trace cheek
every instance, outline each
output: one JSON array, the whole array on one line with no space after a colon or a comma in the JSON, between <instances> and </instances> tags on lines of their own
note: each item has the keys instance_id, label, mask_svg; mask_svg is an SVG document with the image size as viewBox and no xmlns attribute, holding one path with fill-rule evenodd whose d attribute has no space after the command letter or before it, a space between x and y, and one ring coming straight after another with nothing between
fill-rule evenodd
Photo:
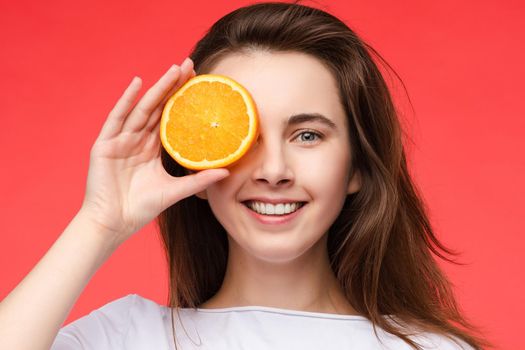
<instances>
[{"instance_id":1,"label":"cheek","mask_svg":"<svg viewBox=\"0 0 525 350\"><path fill-rule=\"evenodd\" d=\"M296 163L294 168L296 172L297 180L306 187L308 191L313 191L312 195L331 195L342 195L341 191L345 190L348 175L349 165L349 158L345 153L321 151L317 152L304 153L300 156L296 157Z\"/></svg>"},{"instance_id":2,"label":"cheek","mask_svg":"<svg viewBox=\"0 0 525 350\"><path fill-rule=\"evenodd\" d=\"M207 199L212 209L217 216L224 216L228 209L227 204L235 203L237 200L238 184L240 180L236 174L231 172L229 176L222 180L211 185L206 189Z\"/></svg>"},{"instance_id":3,"label":"cheek","mask_svg":"<svg viewBox=\"0 0 525 350\"><path fill-rule=\"evenodd\" d=\"M227 214L229 210L225 204L228 201L225 201L225 190L224 185L218 184L220 183L215 183L207 188L206 192L207 194L207 200L210 207L215 217L223 227L227 230L229 229L229 224L228 219L229 215Z\"/></svg>"},{"instance_id":4,"label":"cheek","mask_svg":"<svg viewBox=\"0 0 525 350\"><path fill-rule=\"evenodd\" d=\"M209 203L221 202L224 198L228 196L228 180L224 179L224 180L214 183L211 185L207 187L206 191L208 198Z\"/></svg>"}]
</instances>

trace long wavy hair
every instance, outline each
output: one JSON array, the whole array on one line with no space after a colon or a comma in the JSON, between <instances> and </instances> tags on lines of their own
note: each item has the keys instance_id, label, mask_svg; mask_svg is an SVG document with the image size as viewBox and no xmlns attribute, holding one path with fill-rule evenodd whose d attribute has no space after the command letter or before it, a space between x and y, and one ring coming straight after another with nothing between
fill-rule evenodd
<instances>
[{"instance_id":1,"label":"long wavy hair","mask_svg":"<svg viewBox=\"0 0 525 350\"><path fill-rule=\"evenodd\" d=\"M342 21L327 12L296 3L264 2L242 7L219 19L195 46L190 54L197 74L208 73L216 63L229 54L258 50L273 52L299 52L311 55L329 67L337 82L340 99L348 119L353 165L361 174L361 187L358 192L348 195L341 212L328 231L328 249L331 266L349 302L358 313L368 318L373 324L399 337L416 350L421 346L409 337L414 329L433 332L454 338L458 337L476 349L491 345L474 325L463 316L453 294L452 286L432 256L454 263L450 256L459 254L441 244L432 229L423 200L409 174L403 143L403 133L391 95L383 77L372 56L395 73L385 60ZM227 233L215 217L207 201L192 195L170 207L158 216L158 226L167 258L170 286L168 305L176 309L180 307L195 308L213 296L220 288L225 274L228 257ZM161 148L161 158L166 171L173 176L184 176L189 172L177 163ZM389 320L386 315L396 316Z\"/></svg>"}]
</instances>

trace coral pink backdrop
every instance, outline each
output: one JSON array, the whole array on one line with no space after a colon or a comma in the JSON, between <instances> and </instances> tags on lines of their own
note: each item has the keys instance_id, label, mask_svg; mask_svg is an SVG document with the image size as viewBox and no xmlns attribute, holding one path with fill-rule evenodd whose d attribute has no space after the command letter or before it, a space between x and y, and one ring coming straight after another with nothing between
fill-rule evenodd
<instances>
[{"instance_id":1,"label":"coral pink backdrop","mask_svg":"<svg viewBox=\"0 0 525 350\"><path fill-rule=\"evenodd\" d=\"M484 327L499 349L521 349L522 320L525 309L523 216L525 191L525 142L521 136L525 130L523 86L525 58L523 40L524 4L518 1L431 1L341 0L304 3L322 8L338 16L380 52L402 77L414 107L412 112L399 86L393 93L404 112L404 122L415 143L409 148L409 158L414 176L425 197L437 235L449 246L464 253L458 258L465 266L442 264L454 284L458 299L465 313L476 323ZM173 63L180 64L195 43L216 19L249 1L57 1L3 1L0 12L0 99L1 103L0 152L1 165L0 180L0 298L4 298L42 257L78 210L83 196L90 149L108 113L133 76L139 74L147 88ZM167 272L154 226L150 224L120 247L94 276L68 317L67 323L112 300L133 292L163 304L167 296Z\"/></svg>"}]
</instances>

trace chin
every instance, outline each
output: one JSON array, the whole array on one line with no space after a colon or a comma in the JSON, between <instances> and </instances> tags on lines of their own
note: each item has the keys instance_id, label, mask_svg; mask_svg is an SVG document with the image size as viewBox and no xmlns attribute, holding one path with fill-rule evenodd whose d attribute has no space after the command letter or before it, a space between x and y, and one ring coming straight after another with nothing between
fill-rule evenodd
<instances>
[{"instance_id":1,"label":"chin","mask_svg":"<svg viewBox=\"0 0 525 350\"><path fill-rule=\"evenodd\" d=\"M270 263L278 264L289 263L302 257L313 249L312 244L308 244L308 242L295 242L289 237L274 235L275 237L266 238L247 242L236 242L234 248L230 241L230 249L237 249L241 250L243 254L247 255L253 259Z\"/></svg>"}]
</instances>

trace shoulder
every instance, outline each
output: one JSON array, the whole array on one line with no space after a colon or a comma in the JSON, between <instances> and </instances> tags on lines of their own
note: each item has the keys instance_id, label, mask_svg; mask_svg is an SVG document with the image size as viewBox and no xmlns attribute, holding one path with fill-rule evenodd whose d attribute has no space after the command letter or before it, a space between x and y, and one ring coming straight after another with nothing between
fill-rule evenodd
<instances>
[{"instance_id":1,"label":"shoulder","mask_svg":"<svg viewBox=\"0 0 525 350\"><path fill-rule=\"evenodd\" d=\"M403 327L403 332L410 334L408 337L419 346L421 350L477 350L460 338L450 334L446 334L433 331L425 330L413 324L407 323L395 316L389 315L385 318L395 326L400 325ZM391 349L403 349L412 350L413 348L399 337L387 332L380 328L381 331L390 342L395 346Z\"/></svg>"},{"instance_id":2,"label":"shoulder","mask_svg":"<svg viewBox=\"0 0 525 350\"><path fill-rule=\"evenodd\" d=\"M162 307L154 302L144 298L136 294L130 294L110 302L61 328L52 347L52 350L73 349L113 349L124 348L129 336L133 336L133 332L128 331L131 329L145 329L144 325L158 326L159 322L163 323L163 318L161 314Z\"/></svg>"},{"instance_id":3,"label":"shoulder","mask_svg":"<svg viewBox=\"0 0 525 350\"><path fill-rule=\"evenodd\" d=\"M451 335L447 336L441 334L431 333L423 333L411 338L421 345L424 350L431 350L435 349L444 350L475 350L474 348L464 341L457 337Z\"/></svg>"}]
</instances>

